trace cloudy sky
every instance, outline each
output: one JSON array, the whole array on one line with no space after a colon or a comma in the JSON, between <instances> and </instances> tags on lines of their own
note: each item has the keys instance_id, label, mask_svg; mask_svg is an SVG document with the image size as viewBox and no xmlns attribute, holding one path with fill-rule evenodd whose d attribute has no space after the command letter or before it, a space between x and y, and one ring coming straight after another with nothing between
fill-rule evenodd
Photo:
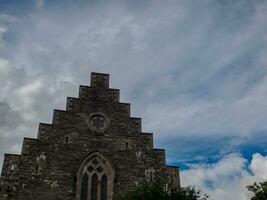
<instances>
[{"instance_id":1,"label":"cloudy sky","mask_svg":"<svg viewBox=\"0 0 267 200\"><path fill-rule=\"evenodd\" d=\"M30 0L26 1L12 0L0 0L0 167L5 153L20 153L23 137L36 137L39 122L51 122L53 109L64 109L67 95L77 97L79 84L88 84L91 71L111 73L111 87L121 89L121 102L130 102L132 107L132 116L143 117L143 130L154 133L156 148L167 148L167 163L181 166L181 180L183 186L194 185L210 195L210 200L248 200L249 196L245 186L253 182L267 179L267 1L261 0L200 0L173 0L115 1L94 0L62 1Z\"/></svg>"}]
</instances>

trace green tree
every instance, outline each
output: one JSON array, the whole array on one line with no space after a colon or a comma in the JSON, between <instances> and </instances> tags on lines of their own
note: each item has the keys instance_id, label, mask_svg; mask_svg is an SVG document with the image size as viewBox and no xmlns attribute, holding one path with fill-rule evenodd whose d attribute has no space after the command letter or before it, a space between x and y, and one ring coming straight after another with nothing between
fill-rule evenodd
<instances>
[{"instance_id":1,"label":"green tree","mask_svg":"<svg viewBox=\"0 0 267 200\"><path fill-rule=\"evenodd\" d=\"M251 200L266 200L267 198L267 180L266 182L258 183L254 183L253 185L247 186L248 190L253 193L253 198L252 196Z\"/></svg>"},{"instance_id":2,"label":"green tree","mask_svg":"<svg viewBox=\"0 0 267 200\"><path fill-rule=\"evenodd\" d=\"M161 184L157 183L149 183L143 185L139 187L134 191L127 193L122 196L118 197L117 200L207 200L208 198L207 194L202 194L200 190L197 190L193 187L180 188L167 192Z\"/></svg>"}]
</instances>

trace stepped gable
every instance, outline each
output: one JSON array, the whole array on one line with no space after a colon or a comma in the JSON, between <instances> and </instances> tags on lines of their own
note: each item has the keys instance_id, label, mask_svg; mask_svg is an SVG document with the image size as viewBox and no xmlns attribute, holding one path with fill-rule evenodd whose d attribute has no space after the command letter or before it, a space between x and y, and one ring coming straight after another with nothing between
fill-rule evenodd
<instances>
[{"instance_id":1,"label":"stepped gable","mask_svg":"<svg viewBox=\"0 0 267 200\"><path fill-rule=\"evenodd\" d=\"M112 200L116 196L135 189L139 185L145 182L158 181L165 182L167 188L179 187L180 183L179 176L179 167L166 166L165 155L165 149L155 149L153 146L153 133L142 133L141 118L130 117L130 104L119 102L120 90L109 88L109 74L92 73L90 86L80 86L78 98L67 97L66 110L54 110L53 119L51 124L40 123L38 133L37 139L28 138L24 138L21 155L5 154L1 177L0 178L0 199L31 200L64 200Z\"/></svg>"}]
</instances>

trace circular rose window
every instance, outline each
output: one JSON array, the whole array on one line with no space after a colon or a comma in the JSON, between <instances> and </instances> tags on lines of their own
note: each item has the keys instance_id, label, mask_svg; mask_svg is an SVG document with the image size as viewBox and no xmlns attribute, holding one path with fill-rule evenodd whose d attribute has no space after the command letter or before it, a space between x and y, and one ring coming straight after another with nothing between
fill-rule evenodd
<instances>
[{"instance_id":1,"label":"circular rose window","mask_svg":"<svg viewBox=\"0 0 267 200\"><path fill-rule=\"evenodd\" d=\"M99 132L103 131L107 128L109 123L108 122L107 116L106 118L103 114L95 114L91 116L89 120L89 126L92 131L99 131Z\"/></svg>"}]
</instances>

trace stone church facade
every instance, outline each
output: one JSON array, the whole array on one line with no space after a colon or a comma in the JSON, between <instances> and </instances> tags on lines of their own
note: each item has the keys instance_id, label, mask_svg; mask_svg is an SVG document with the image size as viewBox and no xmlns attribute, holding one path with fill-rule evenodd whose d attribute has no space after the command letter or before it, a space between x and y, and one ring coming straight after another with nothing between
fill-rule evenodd
<instances>
[{"instance_id":1,"label":"stone church facade","mask_svg":"<svg viewBox=\"0 0 267 200\"><path fill-rule=\"evenodd\" d=\"M142 133L141 124L141 118L135 118L130 116L130 104L119 102L119 90L109 88L109 74L91 73L91 86L80 86L78 98L67 97L66 110L54 110L53 119L51 124L40 123L37 139L29 138L24 138L21 155L9 154L5 154L4 162L0 179L0 199L29 200L112 200L119 194L133 190L139 185L145 182L158 181L162 181L168 187L179 187L180 182L179 177L179 171L178 167L170 166L166 166L165 155L165 149L157 149L153 147L153 133Z\"/></svg>"}]
</instances>

